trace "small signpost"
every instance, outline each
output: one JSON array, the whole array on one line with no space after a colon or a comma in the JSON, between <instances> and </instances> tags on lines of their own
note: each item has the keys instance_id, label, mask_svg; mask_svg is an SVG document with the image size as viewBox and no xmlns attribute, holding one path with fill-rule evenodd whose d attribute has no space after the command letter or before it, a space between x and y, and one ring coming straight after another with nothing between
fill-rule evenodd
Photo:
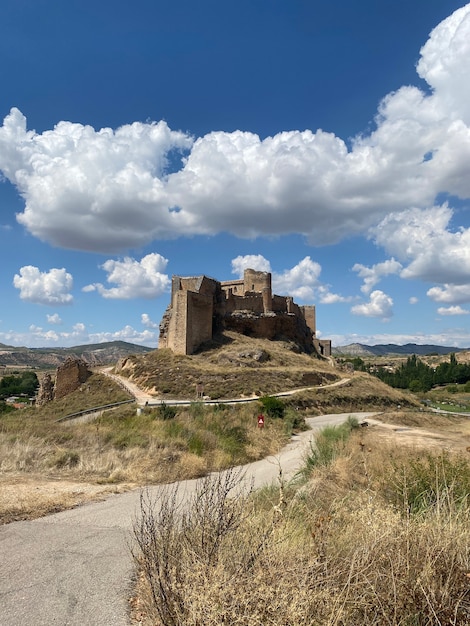
<instances>
[{"instance_id":1,"label":"small signpost","mask_svg":"<svg viewBox=\"0 0 470 626\"><path fill-rule=\"evenodd\" d=\"M263 414L259 414L257 420L258 418L258 428L262 429L263 427L264 429L264 416Z\"/></svg>"}]
</instances>

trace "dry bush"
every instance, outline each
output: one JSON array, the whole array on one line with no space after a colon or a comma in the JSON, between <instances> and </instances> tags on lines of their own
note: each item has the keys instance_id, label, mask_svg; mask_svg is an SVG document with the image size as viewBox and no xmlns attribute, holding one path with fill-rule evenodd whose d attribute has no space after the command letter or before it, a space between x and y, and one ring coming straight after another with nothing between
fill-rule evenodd
<instances>
[{"instance_id":1,"label":"dry bush","mask_svg":"<svg viewBox=\"0 0 470 626\"><path fill-rule=\"evenodd\" d=\"M205 483L211 506L206 508L207 500L194 498L183 512L176 494L156 508L144 502L136 532L140 552L136 555L141 574L134 616L141 624L157 626L280 625L364 626L443 625L465 626L470 623L470 546L469 503L452 498L452 491L440 502L421 509L418 515L411 513L408 506L390 498L396 476L389 468L401 464L405 472L409 467L410 449L406 455L371 439L367 448L360 437L353 435L340 456L314 470L310 481L299 488L281 489L279 499L266 490L252 498L241 496L234 499L218 484ZM227 514L238 521L231 525L224 522Z\"/></svg>"}]
</instances>

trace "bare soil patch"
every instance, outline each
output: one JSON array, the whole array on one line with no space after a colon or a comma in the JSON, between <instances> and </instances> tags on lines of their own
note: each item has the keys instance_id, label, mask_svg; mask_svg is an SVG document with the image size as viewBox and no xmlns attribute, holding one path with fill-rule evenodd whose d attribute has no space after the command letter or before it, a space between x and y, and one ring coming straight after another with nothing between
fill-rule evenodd
<instances>
[{"instance_id":1,"label":"bare soil patch","mask_svg":"<svg viewBox=\"0 0 470 626\"><path fill-rule=\"evenodd\" d=\"M470 452L470 420L464 417L454 416L444 416L431 413L405 412L390 412L377 415L378 424L375 420L369 420L369 430L374 432L382 438L399 446L405 445L420 448L439 449L451 452Z\"/></svg>"}]
</instances>

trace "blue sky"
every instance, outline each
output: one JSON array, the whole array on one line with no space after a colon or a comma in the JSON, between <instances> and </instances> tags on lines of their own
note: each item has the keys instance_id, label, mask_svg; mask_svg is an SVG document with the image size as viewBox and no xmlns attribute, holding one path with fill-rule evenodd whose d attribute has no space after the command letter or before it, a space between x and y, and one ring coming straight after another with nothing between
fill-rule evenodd
<instances>
[{"instance_id":1,"label":"blue sky","mask_svg":"<svg viewBox=\"0 0 470 626\"><path fill-rule=\"evenodd\" d=\"M470 348L470 5L446 0L363 0L358 4L347 0L225 0L135 0L131 3L120 0L5 0L0 23L0 255L0 343L18 346L67 346L119 339L155 347L158 342L158 324L168 303L171 275L207 275L225 281L239 276L245 267L272 271L274 292L293 295L298 304L317 304L318 335L340 346L349 343L429 343Z\"/></svg>"}]
</instances>

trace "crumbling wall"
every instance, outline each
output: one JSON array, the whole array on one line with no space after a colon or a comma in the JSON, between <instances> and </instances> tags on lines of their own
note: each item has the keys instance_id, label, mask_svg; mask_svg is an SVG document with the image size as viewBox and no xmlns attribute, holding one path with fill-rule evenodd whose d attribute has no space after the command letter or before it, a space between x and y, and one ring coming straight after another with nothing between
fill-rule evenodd
<instances>
[{"instance_id":1,"label":"crumbling wall","mask_svg":"<svg viewBox=\"0 0 470 626\"><path fill-rule=\"evenodd\" d=\"M45 373L41 379L36 400L36 406L40 407L46 404L54 399L54 384L50 373Z\"/></svg>"},{"instance_id":2,"label":"crumbling wall","mask_svg":"<svg viewBox=\"0 0 470 626\"><path fill-rule=\"evenodd\" d=\"M56 378L54 392L54 398L57 399L63 398L77 389L86 381L91 374L85 361L81 359L72 357L68 357L62 365L57 368L56 373Z\"/></svg>"}]
</instances>

